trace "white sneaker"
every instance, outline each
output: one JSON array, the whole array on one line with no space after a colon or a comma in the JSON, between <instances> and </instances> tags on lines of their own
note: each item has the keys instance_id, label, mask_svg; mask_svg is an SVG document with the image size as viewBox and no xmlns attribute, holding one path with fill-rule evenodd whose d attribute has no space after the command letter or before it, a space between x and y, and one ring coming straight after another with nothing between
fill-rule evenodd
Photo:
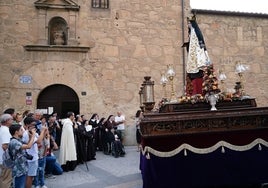
<instances>
[{"instance_id":1,"label":"white sneaker","mask_svg":"<svg viewBox=\"0 0 268 188\"><path fill-rule=\"evenodd\" d=\"M46 173L45 178L50 179L55 179L57 177L51 174L47 174Z\"/></svg>"},{"instance_id":2,"label":"white sneaker","mask_svg":"<svg viewBox=\"0 0 268 188\"><path fill-rule=\"evenodd\" d=\"M40 188L49 188L45 185L44 185Z\"/></svg>"}]
</instances>

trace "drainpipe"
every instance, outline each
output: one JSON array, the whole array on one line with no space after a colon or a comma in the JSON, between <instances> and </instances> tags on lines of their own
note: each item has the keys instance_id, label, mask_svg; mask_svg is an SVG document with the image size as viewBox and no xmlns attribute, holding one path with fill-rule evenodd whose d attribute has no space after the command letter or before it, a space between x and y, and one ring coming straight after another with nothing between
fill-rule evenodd
<instances>
[{"instance_id":1,"label":"drainpipe","mask_svg":"<svg viewBox=\"0 0 268 188\"><path fill-rule=\"evenodd\" d=\"M186 71L185 56L185 48L181 48L182 52L183 68L183 88L182 92L183 91L182 95L184 95L186 91ZM184 8L184 0L181 0L181 4L182 10L181 9L182 14L181 16L182 22L181 20L182 35L181 34L182 38L182 44L184 43L185 33L184 35L185 31L184 32L185 28L185 24L184 26L185 21Z\"/></svg>"}]
</instances>

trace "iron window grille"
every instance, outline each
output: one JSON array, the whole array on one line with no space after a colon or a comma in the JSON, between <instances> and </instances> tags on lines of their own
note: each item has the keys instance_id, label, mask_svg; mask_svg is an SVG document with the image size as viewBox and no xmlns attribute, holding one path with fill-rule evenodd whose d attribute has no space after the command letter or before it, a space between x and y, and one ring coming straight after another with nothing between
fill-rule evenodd
<instances>
[{"instance_id":1,"label":"iron window grille","mask_svg":"<svg viewBox=\"0 0 268 188\"><path fill-rule=\"evenodd\" d=\"M109 0L92 0L92 8L96 8L107 9L109 8Z\"/></svg>"}]
</instances>

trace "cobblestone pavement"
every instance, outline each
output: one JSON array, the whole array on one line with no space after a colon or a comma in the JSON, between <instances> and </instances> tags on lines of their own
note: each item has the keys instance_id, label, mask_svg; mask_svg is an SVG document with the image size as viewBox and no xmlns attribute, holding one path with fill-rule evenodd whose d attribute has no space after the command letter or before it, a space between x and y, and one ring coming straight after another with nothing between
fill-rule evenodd
<instances>
[{"instance_id":1,"label":"cobblestone pavement","mask_svg":"<svg viewBox=\"0 0 268 188\"><path fill-rule=\"evenodd\" d=\"M46 179L46 184L48 188L142 188L142 177L139 168L139 163L140 155L136 147L132 146L125 147L126 153L124 157L115 158L110 155L104 155L103 152L98 151L96 155L96 159L88 162L87 161L88 171L85 164L78 165L74 171L66 172L58 176L54 179Z\"/></svg>"}]
</instances>

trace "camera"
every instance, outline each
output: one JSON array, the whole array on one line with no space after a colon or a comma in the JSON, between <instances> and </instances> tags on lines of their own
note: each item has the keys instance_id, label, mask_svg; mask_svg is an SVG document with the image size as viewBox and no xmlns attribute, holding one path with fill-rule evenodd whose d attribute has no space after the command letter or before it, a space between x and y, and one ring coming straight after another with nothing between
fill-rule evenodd
<instances>
[{"instance_id":1,"label":"camera","mask_svg":"<svg viewBox=\"0 0 268 188\"><path fill-rule=\"evenodd\" d=\"M34 157L26 152L24 155L24 157L28 160L32 160L33 158Z\"/></svg>"}]
</instances>

